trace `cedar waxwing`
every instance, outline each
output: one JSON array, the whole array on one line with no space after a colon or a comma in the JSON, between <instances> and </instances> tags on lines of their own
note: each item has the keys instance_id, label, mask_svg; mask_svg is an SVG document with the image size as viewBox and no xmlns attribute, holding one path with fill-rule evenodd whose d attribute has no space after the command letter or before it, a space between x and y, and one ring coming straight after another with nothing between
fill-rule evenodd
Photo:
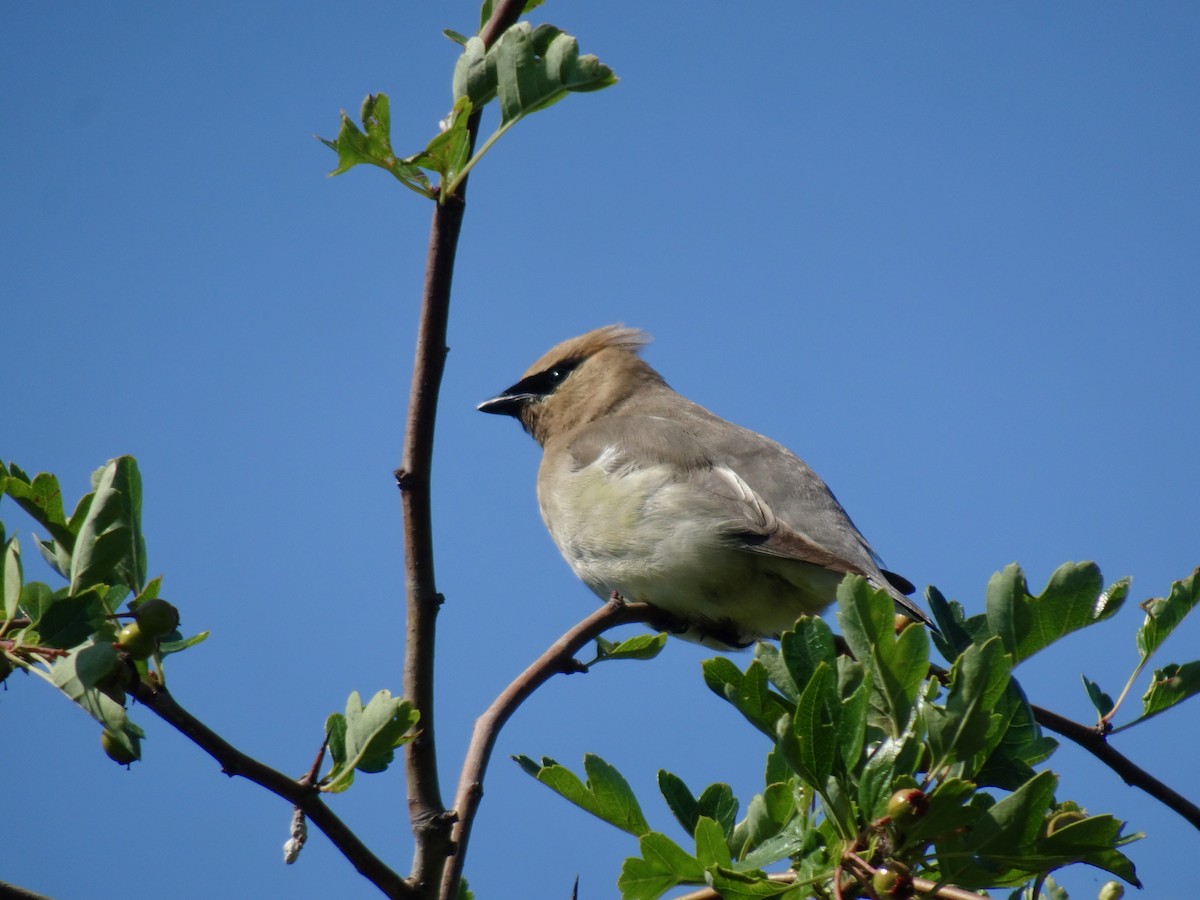
<instances>
[{"instance_id":1,"label":"cedar waxwing","mask_svg":"<svg viewBox=\"0 0 1200 900\"><path fill-rule=\"evenodd\" d=\"M880 570L877 557L824 482L801 459L773 440L726 421L678 394L637 354L649 337L637 330L613 324L560 343L535 362L515 385L477 407L481 411L514 416L543 448L537 491L542 516L557 546L575 573L600 597L646 602L665 615L658 625L710 646L738 646L788 630L801 614L817 614L834 600L837 586L846 573L856 573L889 592L905 615L931 625L929 618L901 592L914 589L903 579Z\"/></svg>"}]
</instances>

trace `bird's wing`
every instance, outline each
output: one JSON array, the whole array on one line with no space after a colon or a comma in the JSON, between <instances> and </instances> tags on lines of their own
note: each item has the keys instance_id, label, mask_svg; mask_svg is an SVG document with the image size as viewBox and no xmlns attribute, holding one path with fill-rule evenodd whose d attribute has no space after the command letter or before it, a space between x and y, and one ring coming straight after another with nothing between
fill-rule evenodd
<instances>
[{"instance_id":1,"label":"bird's wing","mask_svg":"<svg viewBox=\"0 0 1200 900\"><path fill-rule=\"evenodd\" d=\"M665 417L646 415L615 415L596 420L571 435L571 455L574 468L582 468L601 460L613 470L669 465L677 478L697 494L695 503L714 519L714 526L731 545L755 553L800 561L841 573L874 574L869 570L804 533L778 517L770 505L734 468L714 461L708 448L686 424Z\"/></svg>"}]
</instances>

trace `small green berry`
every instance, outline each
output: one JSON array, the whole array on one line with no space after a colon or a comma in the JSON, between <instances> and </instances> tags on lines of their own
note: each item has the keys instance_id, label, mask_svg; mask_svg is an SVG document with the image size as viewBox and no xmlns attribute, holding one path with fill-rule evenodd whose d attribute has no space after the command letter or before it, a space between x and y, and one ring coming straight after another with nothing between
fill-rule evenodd
<instances>
[{"instance_id":1,"label":"small green berry","mask_svg":"<svg viewBox=\"0 0 1200 900\"><path fill-rule=\"evenodd\" d=\"M1125 894L1124 886L1118 882L1114 881L1109 881L1102 886L1099 892L1097 900L1122 900Z\"/></svg>"},{"instance_id":2,"label":"small green berry","mask_svg":"<svg viewBox=\"0 0 1200 900\"><path fill-rule=\"evenodd\" d=\"M133 621L122 628L117 637L118 646L136 660L144 660L150 658L157 646L157 638L149 636L142 632L137 623Z\"/></svg>"},{"instance_id":3,"label":"small green berry","mask_svg":"<svg viewBox=\"0 0 1200 900\"><path fill-rule=\"evenodd\" d=\"M913 885L912 878L907 866L895 860L890 860L876 869L872 877L872 888L875 895L881 898L907 898L912 896Z\"/></svg>"},{"instance_id":4,"label":"small green berry","mask_svg":"<svg viewBox=\"0 0 1200 900\"><path fill-rule=\"evenodd\" d=\"M928 811L929 801L927 795L917 788L909 788L896 791L889 800L887 806L887 814L898 826L904 826L912 823L921 818Z\"/></svg>"},{"instance_id":5,"label":"small green berry","mask_svg":"<svg viewBox=\"0 0 1200 900\"><path fill-rule=\"evenodd\" d=\"M133 613L136 622L143 633L155 638L159 638L175 630L179 624L179 613L177 608L162 598L152 598L139 605Z\"/></svg>"},{"instance_id":6,"label":"small green berry","mask_svg":"<svg viewBox=\"0 0 1200 900\"><path fill-rule=\"evenodd\" d=\"M131 751L122 743L118 737L106 728L101 735L101 742L103 750L108 757L119 764L127 766L139 758L137 754Z\"/></svg>"}]
</instances>

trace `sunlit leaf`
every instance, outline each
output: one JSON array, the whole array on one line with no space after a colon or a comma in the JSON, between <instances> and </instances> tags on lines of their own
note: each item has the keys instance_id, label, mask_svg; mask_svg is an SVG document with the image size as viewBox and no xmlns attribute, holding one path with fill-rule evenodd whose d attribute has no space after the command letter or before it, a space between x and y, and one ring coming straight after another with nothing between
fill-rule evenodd
<instances>
[{"instance_id":1,"label":"sunlit leaf","mask_svg":"<svg viewBox=\"0 0 1200 900\"><path fill-rule=\"evenodd\" d=\"M23 576L19 542L15 536L2 544L0 555L0 608L3 612L4 621L9 621L17 616L23 580ZM0 540L4 534L0 529Z\"/></svg>"},{"instance_id":2,"label":"sunlit leaf","mask_svg":"<svg viewBox=\"0 0 1200 900\"><path fill-rule=\"evenodd\" d=\"M704 869L697 860L664 835L656 832L648 832L639 837L640 857L633 857L625 860L618 882L622 900L655 900L668 890L679 884L699 884L704 882Z\"/></svg>"},{"instance_id":3,"label":"sunlit leaf","mask_svg":"<svg viewBox=\"0 0 1200 900\"><path fill-rule=\"evenodd\" d=\"M513 756L514 760L529 774L577 806L620 829L636 836L646 835L650 830L636 798L627 782L615 768L594 754L587 754L583 760L587 779L586 784L567 768L546 757L540 764L525 756Z\"/></svg>"},{"instance_id":4,"label":"sunlit leaf","mask_svg":"<svg viewBox=\"0 0 1200 900\"><path fill-rule=\"evenodd\" d=\"M413 730L420 715L408 700L393 697L388 690L381 690L364 706L357 691L350 693L344 716L333 715L327 720L326 729L332 768L322 781L324 791L341 792L352 784L354 770L371 773L383 772L393 760L395 748L413 739L417 735Z\"/></svg>"},{"instance_id":5,"label":"sunlit leaf","mask_svg":"<svg viewBox=\"0 0 1200 900\"><path fill-rule=\"evenodd\" d=\"M71 560L70 591L74 595L98 584L124 584L135 592L141 589L145 581L146 565L145 546L141 526L142 484L134 457L124 456L111 461L99 471L92 502L76 538Z\"/></svg>"},{"instance_id":6,"label":"sunlit leaf","mask_svg":"<svg viewBox=\"0 0 1200 900\"><path fill-rule=\"evenodd\" d=\"M956 660L951 670L949 690L945 707L929 706L926 711L930 746L938 765L949 765L955 762L968 762L984 751L996 704L1008 683L1012 657L1006 654L999 638L994 637L981 645L970 645Z\"/></svg>"},{"instance_id":7,"label":"sunlit leaf","mask_svg":"<svg viewBox=\"0 0 1200 900\"><path fill-rule=\"evenodd\" d=\"M610 660L637 660L644 661L652 659L659 655L666 645L667 637L666 633L643 633L619 642L612 642L598 637L596 641L597 655L589 665Z\"/></svg>"},{"instance_id":8,"label":"sunlit leaf","mask_svg":"<svg viewBox=\"0 0 1200 900\"><path fill-rule=\"evenodd\" d=\"M1200 661L1193 661L1182 665L1170 664L1154 671L1150 684L1142 699L1143 705L1143 712L1136 721L1143 721L1166 710L1200 692Z\"/></svg>"},{"instance_id":9,"label":"sunlit leaf","mask_svg":"<svg viewBox=\"0 0 1200 900\"><path fill-rule=\"evenodd\" d=\"M885 591L873 589L862 577L850 576L842 580L838 590L838 617L843 634L855 657L870 672L872 691L884 720L881 725L888 734L897 735L903 731L928 671L928 643L927 628L906 627L897 637L894 627L894 603Z\"/></svg>"},{"instance_id":10,"label":"sunlit leaf","mask_svg":"<svg viewBox=\"0 0 1200 900\"><path fill-rule=\"evenodd\" d=\"M331 176L341 174L359 164L370 164L385 169L408 188L427 197L433 197L433 192L429 180L419 167L397 158L392 149L390 133L390 106L386 93L370 94L364 100L360 113L363 128L359 128L344 111L341 115L341 126L337 138L331 141L321 137L321 142L338 154L338 166L330 172Z\"/></svg>"},{"instance_id":11,"label":"sunlit leaf","mask_svg":"<svg viewBox=\"0 0 1200 900\"><path fill-rule=\"evenodd\" d=\"M730 702L756 727L770 737L775 738L777 722L788 712L788 705L770 690L766 669L758 660L752 661L746 672L742 673L733 662L723 656L705 661L702 665L705 680L710 689Z\"/></svg>"},{"instance_id":12,"label":"sunlit leaf","mask_svg":"<svg viewBox=\"0 0 1200 900\"><path fill-rule=\"evenodd\" d=\"M1036 597L1029 594L1025 578L1020 568L1013 564L993 576L987 588L987 619L991 633L1001 636L1007 650L1014 655L1014 666L1068 634L1113 616L1128 592L1128 580L1123 580L1104 591L1101 572L1094 563L1065 563L1054 572L1042 593Z\"/></svg>"},{"instance_id":13,"label":"sunlit leaf","mask_svg":"<svg viewBox=\"0 0 1200 900\"><path fill-rule=\"evenodd\" d=\"M11 497L36 521L45 528L56 541L62 541L67 548L72 546L73 536L67 525L62 502L61 490L57 478L50 473L40 473L31 480L28 476L15 465L11 465L4 483L4 490Z\"/></svg>"},{"instance_id":14,"label":"sunlit leaf","mask_svg":"<svg viewBox=\"0 0 1200 900\"><path fill-rule=\"evenodd\" d=\"M1136 636L1137 646L1144 664L1186 616L1200 601L1200 568L1184 579L1173 583L1169 595L1165 598L1155 598L1145 601L1142 606L1146 613L1146 617Z\"/></svg>"}]
</instances>

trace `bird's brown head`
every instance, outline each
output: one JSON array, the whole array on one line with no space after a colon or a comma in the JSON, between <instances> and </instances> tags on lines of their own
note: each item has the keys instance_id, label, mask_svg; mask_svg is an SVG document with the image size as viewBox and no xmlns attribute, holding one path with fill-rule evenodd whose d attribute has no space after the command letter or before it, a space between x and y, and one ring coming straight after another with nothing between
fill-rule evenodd
<instances>
[{"instance_id":1,"label":"bird's brown head","mask_svg":"<svg viewBox=\"0 0 1200 900\"><path fill-rule=\"evenodd\" d=\"M639 330L616 324L596 329L554 346L528 368L520 380L502 393L477 406L480 411L514 416L543 447L552 438L615 411L639 390L650 385L663 385L663 378L638 356L639 349L649 341L649 335Z\"/></svg>"}]
</instances>

